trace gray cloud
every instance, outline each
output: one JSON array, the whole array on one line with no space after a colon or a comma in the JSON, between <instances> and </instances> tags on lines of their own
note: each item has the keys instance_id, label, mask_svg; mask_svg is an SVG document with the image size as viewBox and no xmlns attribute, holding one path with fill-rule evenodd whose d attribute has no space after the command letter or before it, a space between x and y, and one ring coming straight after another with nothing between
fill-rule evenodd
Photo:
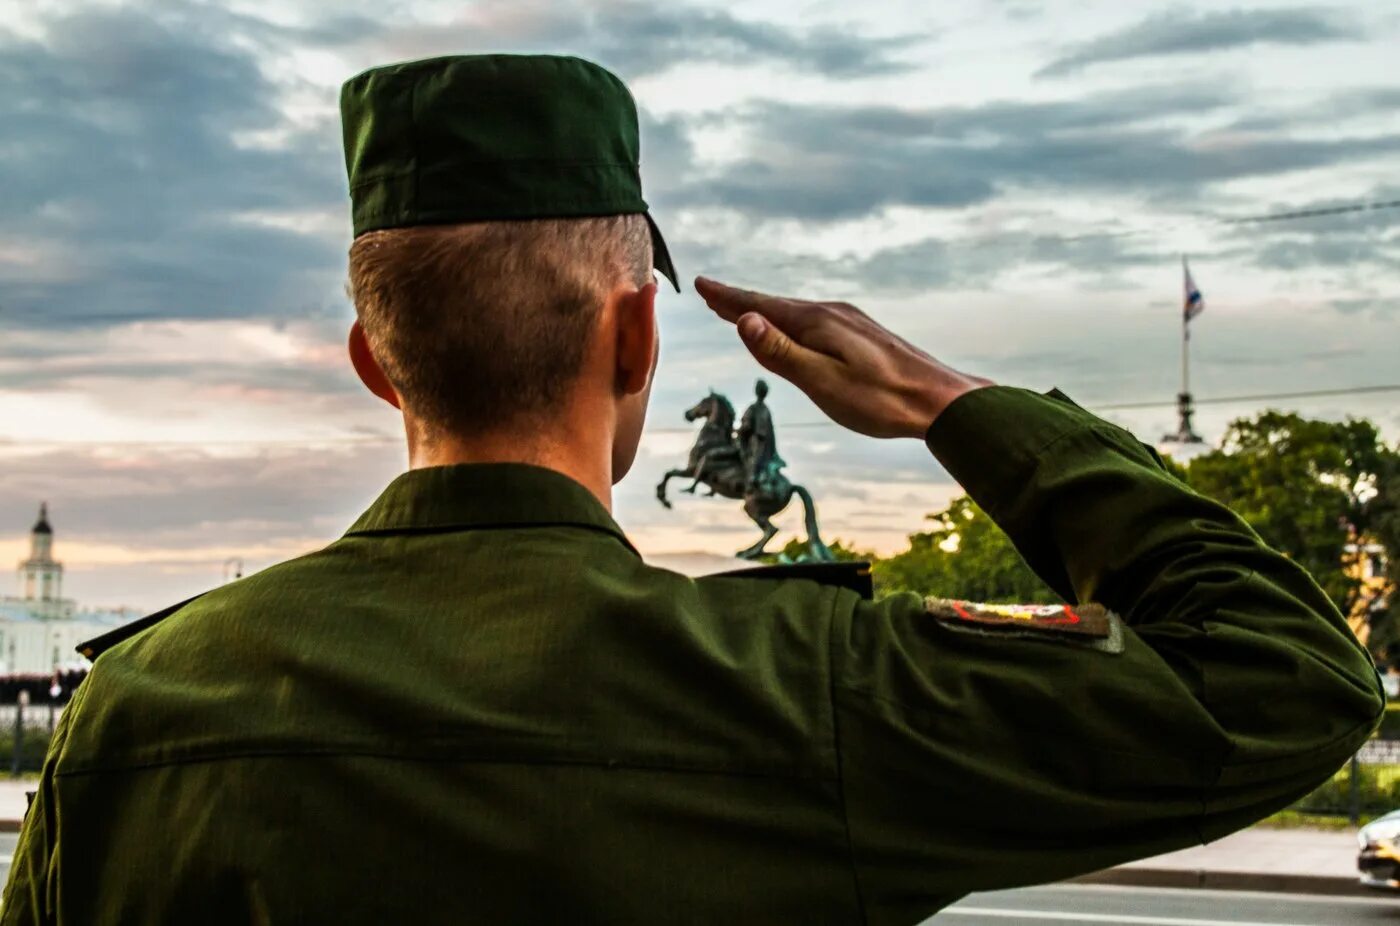
<instances>
[{"instance_id":1,"label":"gray cloud","mask_svg":"<svg viewBox=\"0 0 1400 926\"><path fill-rule=\"evenodd\" d=\"M687 121L679 116L662 119L654 117L644 109L639 111L639 125L642 145L640 166L644 190L654 206L657 202L656 191L664 191L683 182L692 169L696 153L691 140Z\"/></svg>"},{"instance_id":2,"label":"gray cloud","mask_svg":"<svg viewBox=\"0 0 1400 926\"><path fill-rule=\"evenodd\" d=\"M910 67L898 55L922 39L917 36L869 37L829 26L790 28L767 22L738 18L725 11L684 4L658 4L633 0L595 4L581 2L498 0L474 6L457 22L409 25L385 30L369 39L401 56L483 51L557 52L563 49L594 59L627 78L654 74L688 62L718 62L728 64L781 63L791 68L836 77L857 77L903 71Z\"/></svg>"},{"instance_id":3,"label":"gray cloud","mask_svg":"<svg viewBox=\"0 0 1400 926\"><path fill-rule=\"evenodd\" d=\"M1273 212L1295 216L1285 221L1251 222L1230 226L1230 240L1242 248L1249 262L1266 269L1292 271L1308 268L1329 268L1354 274L1361 285L1378 272L1400 270L1400 208L1351 210L1357 203L1388 203L1400 200L1400 186L1379 185L1363 196L1344 200L1333 198L1280 205Z\"/></svg>"},{"instance_id":4,"label":"gray cloud","mask_svg":"<svg viewBox=\"0 0 1400 926\"><path fill-rule=\"evenodd\" d=\"M835 274L874 290L901 293L915 293L933 289L984 290L994 288L1006 272L1034 265L1047 266L1093 278L1098 288L1109 289L1123 284L1122 271L1137 267L1159 266L1172 257L1149 239L1103 235L1068 237L1027 232L1010 232L957 239L930 238L910 244L880 250L866 258L840 261L830 267Z\"/></svg>"},{"instance_id":5,"label":"gray cloud","mask_svg":"<svg viewBox=\"0 0 1400 926\"><path fill-rule=\"evenodd\" d=\"M860 217L893 205L963 207L984 203L1015 188L1075 195L1109 192L1183 204L1221 181L1267 176L1378 157L1400 151L1400 135L1302 137L1286 132L1217 138L1172 124L1202 120L1231 101L1219 91L1144 89L1049 103L1008 102L968 108L925 109L760 103L734 114L748 132L747 156L668 192L669 201L692 206L724 206L752 216L824 221Z\"/></svg>"},{"instance_id":6,"label":"gray cloud","mask_svg":"<svg viewBox=\"0 0 1400 926\"><path fill-rule=\"evenodd\" d=\"M217 8L171 1L148 11L92 8L43 21L40 39L0 32L0 118L8 127L0 165L8 202L0 220L0 313L7 325L72 329L159 318L261 317L275 320L344 314L341 282L349 227L337 234L346 206L331 88L296 88L324 98L327 118L311 125L290 123L279 106L284 87L272 81L258 65L292 47L377 48L409 53L420 39L425 51L504 47L580 50L630 75L658 72L683 61L781 61L798 68L842 77L899 70L898 52L912 43L910 38L864 38L834 28L792 29L691 6L657 7L645 4L490 4L476 7L458 27L388 25L349 15L292 27ZM645 168L652 191L678 183L687 173L693 156L687 126L679 119L655 119L643 112ZM23 258L6 260L5 242L23 242Z\"/></svg>"},{"instance_id":7,"label":"gray cloud","mask_svg":"<svg viewBox=\"0 0 1400 926\"><path fill-rule=\"evenodd\" d=\"M923 240L877 251L869 256L824 263L824 272L869 290L909 293L930 289L992 290L1008 272L1041 265L1085 279L1101 290L1132 287L1125 271L1164 266L1177 256L1147 225L1135 232L1073 235L1027 232L1005 232ZM1288 221L1223 227L1203 218L1198 227L1203 236L1224 230L1221 240L1209 248L1211 258L1288 274L1314 267L1344 274L1348 286L1366 290L1371 280L1386 279L1400 267L1400 235L1395 234L1400 210L1374 210ZM1297 205L1300 210L1332 208L1342 204L1335 199ZM1395 194L1388 188L1380 188L1363 198L1377 202ZM1384 303L1365 299L1365 306L1372 309Z\"/></svg>"},{"instance_id":8,"label":"gray cloud","mask_svg":"<svg viewBox=\"0 0 1400 926\"><path fill-rule=\"evenodd\" d=\"M1134 25L1075 46L1036 73L1038 77L1054 77L1066 75L1095 64L1155 56L1184 55L1263 44L1288 45L1310 45L1357 37L1357 29L1326 9L1255 9L1192 14L1185 11L1166 12L1154 15Z\"/></svg>"},{"instance_id":9,"label":"gray cloud","mask_svg":"<svg viewBox=\"0 0 1400 926\"><path fill-rule=\"evenodd\" d=\"M1332 308L1341 313L1348 315L1384 314L1388 318L1400 311L1400 296L1392 296L1388 298L1361 297L1333 300L1330 304Z\"/></svg>"},{"instance_id":10,"label":"gray cloud","mask_svg":"<svg viewBox=\"0 0 1400 926\"><path fill-rule=\"evenodd\" d=\"M1127 130L1149 120L1212 111L1230 102L1218 90L1146 88L1065 102L992 102L986 105L923 109L870 106L793 105L762 102L734 115L751 133L750 157L729 166L722 174L675 188L668 195L687 205L725 205L749 214L813 220L847 219L892 205L959 207L988 201L1013 174L1095 174L1113 166L1112 152L1131 139ZM1152 147L1166 136L1160 131L1147 133Z\"/></svg>"},{"instance_id":11,"label":"gray cloud","mask_svg":"<svg viewBox=\"0 0 1400 926\"><path fill-rule=\"evenodd\" d=\"M195 448L150 447L118 453L81 448L34 454L6 455L0 482L0 525L8 536L19 532L32 521L33 509L42 498L51 501L55 524L67 538L81 542L118 543L133 550L205 547L216 549L252 543L271 534L332 539L342 531L401 465L402 450L393 444L364 447L256 451L235 457L213 455Z\"/></svg>"},{"instance_id":12,"label":"gray cloud","mask_svg":"<svg viewBox=\"0 0 1400 926\"><path fill-rule=\"evenodd\" d=\"M1274 240L1263 244L1255 252L1255 265L1265 268L1292 271L1309 267L1370 268L1383 264L1393 269L1400 269L1400 246L1368 235L1346 235L1333 234L1324 236L1314 235L1297 235L1284 240Z\"/></svg>"},{"instance_id":13,"label":"gray cloud","mask_svg":"<svg viewBox=\"0 0 1400 926\"><path fill-rule=\"evenodd\" d=\"M344 196L333 132L300 132L287 126L277 107L277 90L234 36L211 36L193 9L179 8L158 18L127 9L86 11L47 22L43 41L0 36L0 118L6 126L7 143L0 151L0 168L8 198L0 218L0 240L23 242L31 257L0 266L0 305L11 323L57 327L159 317L305 316L342 301L335 290L343 263L338 245L315 235L252 222L249 215L343 210ZM284 139L263 145L249 141L247 132L284 132Z\"/></svg>"}]
</instances>

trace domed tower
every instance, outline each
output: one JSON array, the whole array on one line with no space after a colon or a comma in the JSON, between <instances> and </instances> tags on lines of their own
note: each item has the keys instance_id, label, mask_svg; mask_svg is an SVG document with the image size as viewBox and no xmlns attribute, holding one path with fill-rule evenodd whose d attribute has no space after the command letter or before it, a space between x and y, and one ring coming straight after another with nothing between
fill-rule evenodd
<instances>
[{"instance_id":1,"label":"domed tower","mask_svg":"<svg viewBox=\"0 0 1400 926\"><path fill-rule=\"evenodd\" d=\"M31 546L30 557L19 564L23 600L34 602L59 602L62 598L62 564L52 558L53 530L48 520L47 503L41 503L38 519L31 530Z\"/></svg>"}]
</instances>

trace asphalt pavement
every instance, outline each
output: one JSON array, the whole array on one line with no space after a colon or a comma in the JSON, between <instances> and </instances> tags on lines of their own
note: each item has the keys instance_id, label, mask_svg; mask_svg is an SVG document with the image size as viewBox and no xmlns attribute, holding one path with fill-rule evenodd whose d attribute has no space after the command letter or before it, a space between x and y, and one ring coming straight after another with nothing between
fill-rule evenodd
<instances>
[{"instance_id":1,"label":"asphalt pavement","mask_svg":"<svg viewBox=\"0 0 1400 926\"><path fill-rule=\"evenodd\" d=\"M1400 926L1400 895L1378 894L1374 897L1331 897L1315 895L1187 889L1145 888L1079 884L1067 884L970 895L920 926L1359 926ZM18 835L0 832L0 885L7 879Z\"/></svg>"},{"instance_id":2,"label":"asphalt pavement","mask_svg":"<svg viewBox=\"0 0 1400 926\"><path fill-rule=\"evenodd\" d=\"M925 922L924 926L1134 926L1368 926L1400 926L1400 895L1378 894L1374 897L1332 897L1298 894L1150 888L1072 884L973 894Z\"/></svg>"},{"instance_id":3,"label":"asphalt pavement","mask_svg":"<svg viewBox=\"0 0 1400 926\"><path fill-rule=\"evenodd\" d=\"M1129 887L1094 884L1064 884L972 895L925 922L922 926L1400 926L1400 893L1350 897L1247 891ZM7 880L18 833L0 833L0 884Z\"/></svg>"}]
</instances>

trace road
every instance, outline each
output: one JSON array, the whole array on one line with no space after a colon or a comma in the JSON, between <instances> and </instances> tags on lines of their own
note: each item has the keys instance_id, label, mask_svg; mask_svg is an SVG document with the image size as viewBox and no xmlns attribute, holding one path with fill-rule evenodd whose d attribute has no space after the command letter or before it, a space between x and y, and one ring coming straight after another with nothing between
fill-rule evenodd
<instances>
[{"instance_id":1,"label":"road","mask_svg":"<svg viewBox=\"0 0 1400 926\"><path fill-rule=\"evenodd\" d=\"M1062 885L974 894L925 922L924 926L1138 926L1346 926L1374 924L1400 925L1400 893L1393 897L1379 893L1374 897L1342 897L1201 890L1180 890L1082 885Z\"/></svg>"},{"instance_id":2,"label":"road","mask_svg":"<svg viewBox=\"0 0 1400 926\"><path fill-rule=\"evenodd\" d=\"M1060 885L972 895L925 922L922 926L1358 926L1400 926L1400 896L1345 897L1196 890L1179 890L1082 885ZM0 832L0 885L7 879L18 834Z\"/></svg>"}]
</instances>

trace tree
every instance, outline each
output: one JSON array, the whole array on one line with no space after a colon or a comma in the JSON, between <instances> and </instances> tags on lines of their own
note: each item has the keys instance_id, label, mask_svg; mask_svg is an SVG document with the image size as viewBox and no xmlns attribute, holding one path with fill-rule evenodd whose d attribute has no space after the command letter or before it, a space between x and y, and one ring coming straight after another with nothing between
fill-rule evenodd
<instances>
[{"instance_id":1,"label":"tree","mask_svg":"<svg viewBox=\"0 0 1400 926\"><path fill-rule=\"evenodd\" d=\"M944 511L928 516L935 525L934 530L910 535L910 549L875 564L874 575L879 592L911 591L924 595L984 602L1055 602L1060 600L1027 566L1007 536L971 498L965 495L954 499Z\"/></svg>"},{"instance_id":2,"label":"tree","mask_svg":"<svg viewBox=\"0 0 1400 926\"><path fill-rule=\"evenodd\" d=\"M1356 599L1359 583L1344 570L1345 547L1356 533L1366 533L1377 494L1377 481L1396 454L1384 445L1374 424L1363 420L1336 422L1307 420L1294 413L1267 411L1255 417L1233 421L1219 449L1192 460L1186 471L1187 480L1195 489L1228 505L1245 519L1268 544L1288 555L1310 572L1341 611L1348 614Z\"/></svg>"},{"instance_id":3,"label":"tree","mask_svg":"<svg viewBox=\"0 0 1400 926\"><path fill-rule=\"evenodd\" d=\"M808 553L807 542L804 538L792 538L778 553L766 553L761 557L761 561L773 564L801 562ZM846 546L839 538L829 543L828 548L837 562L874 562L877 558L876 554Z\"/></svg>"},{"instance_id":4,"label":"tree","mask_svg":"<svg viewBox=\"0 0 1400 926\"><path fill-rule=\"evenodd\" d=\"M1375 482L1375 495L1366 502L1362 524L1357 528L1362 536L1381 545L1386 552L1386 578L1390 591L1389 600L1372 614L1370 634L1367 642L1372 651L1390 664L1400 663L1400 452L1391 452L1382 460Z\"/></svg>"},{"instance_id":5,"label":"tree","mask_svg":"<svg viewBox=\"0 0 1400 926\"><path fill-rule=\"evenodd\" d=\"M1234 509L1272 546L1306 567L1345 615L1356 604L1359 582L1346 571L1346 545L1361 536L1385 547L1392 586L1400 577L1400 453L1386 446L1373 423L1364 420L1312 421L1291 413L1268 411L1232 422L1220 448L1183 465L1169 458L1163 462L1170 473ZM909 549L875 564L876 588L882 593L907 590L921 594L981 601L1049 602L1059 600L1024 563L1006 535L968 496L955 498L946 510L930 516L934 529L911 535ZM1376 652L1392 641L1400 649L1400 603L1393 594L1389 609L1372 624L1370 643Z\"/></svg>"}]
</instances>

